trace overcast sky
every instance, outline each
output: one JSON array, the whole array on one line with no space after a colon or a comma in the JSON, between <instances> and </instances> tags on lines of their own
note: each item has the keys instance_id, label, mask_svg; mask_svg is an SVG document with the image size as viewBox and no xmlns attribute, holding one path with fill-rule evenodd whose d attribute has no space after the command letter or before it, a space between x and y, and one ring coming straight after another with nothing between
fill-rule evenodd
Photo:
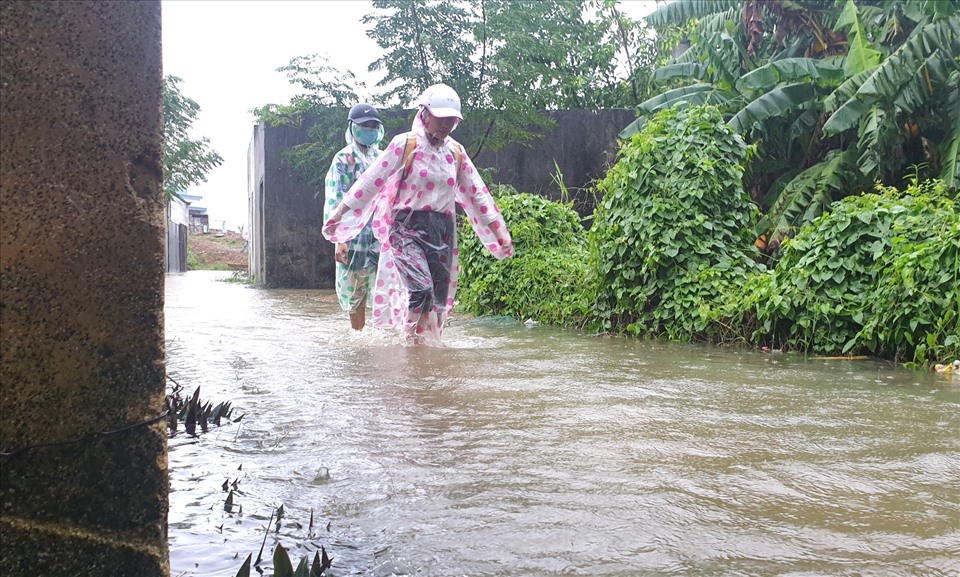
<instances>
[{"instance_id":1,"label":"overcast sky","mask_svg":"<svg viewBox=\"0 0 960 577\"><path fill-rule=\"evenodd\" d=\"M218 229L224 225L232 231L247 225L247 153L255 122L250 110L270 103L287 104L297 90L276 69L287 64L293 57L319 53L328 55L332 66L341 70L351 70L370 87L381 78L367 73L368 64L380 57L380 48L366 36L361 17L374 11L370 0L275 1L235 0L162 0L163 74L182 77L181 91L200 105L201 111L194 125L193 137L208 136L212 146L224 159L223 164L208 175L208 181L189 190L187 194L203 196L196 204L208 209L211 228ZM634 18L641 18L655 8L653 0L619 0L623 12Z\"/></svg>"}]
</instances>

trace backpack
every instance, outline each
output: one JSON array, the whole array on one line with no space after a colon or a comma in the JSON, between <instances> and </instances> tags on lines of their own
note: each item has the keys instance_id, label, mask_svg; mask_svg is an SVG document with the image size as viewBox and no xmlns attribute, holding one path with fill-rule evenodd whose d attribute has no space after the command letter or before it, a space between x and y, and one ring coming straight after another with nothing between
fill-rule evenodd
<instances>
[{"instance_id":1,"label":"backpack","mask_svg":"<svg viewBox=\"0 0 960 577\"><path fill-rule=\"evenodd\" d=\"M416 144L416 134L413 132L408 132L406 143L403 154L403 164L404 168L402 174L401 180L405 180L409 174L412 166L412 154ZM459 143L455 143L454 152L455 162L457 169L457 179L459 179L460 170L461 166L463 153L462 147Z\"/></svg>"}]
</instances>

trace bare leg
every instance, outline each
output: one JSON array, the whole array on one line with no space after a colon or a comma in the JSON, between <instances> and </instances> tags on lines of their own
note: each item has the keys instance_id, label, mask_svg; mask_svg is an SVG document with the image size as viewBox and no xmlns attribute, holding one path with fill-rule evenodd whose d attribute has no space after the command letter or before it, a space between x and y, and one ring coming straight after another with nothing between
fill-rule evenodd
<instances>
[{"instance_id":1,"label":"bare leg","mask_svg":"<svg viewBox=\"0 0 960 577\"><path fill-rule=\"evenodd\" d=\"M365 296L361 301L357 311L349 313L350 322L353 329L359 331L363 329L365 325L365 316L366 300Z\"/></svg>"}]
</instances>

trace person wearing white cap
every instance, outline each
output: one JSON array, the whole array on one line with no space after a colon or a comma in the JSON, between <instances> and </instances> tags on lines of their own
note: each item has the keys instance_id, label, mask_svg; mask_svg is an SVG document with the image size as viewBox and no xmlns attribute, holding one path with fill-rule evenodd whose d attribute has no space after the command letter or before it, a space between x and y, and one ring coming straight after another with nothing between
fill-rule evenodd
<instances>
[{"instance_id":1,"label":"person wearing white cap","mask_svg":"<svg viewBox=\"0 0 960 577\"><path fill-rule=\"evenodd\" d=\"M324 221L329 219L345 194L360 176L376 159L380 153L378 146L383 137L384 132L377 108L367 103L360 103L350 108L345 138L347 145L336 154L326 175L325 186ZM370 226L365 226L349 241L337 242L335 246L335 286L341 308L349 314L351 328L361 331L365 325L367 297L371 291L376 273L380 247Z\"/></svg>"},{"instance_id":2,"label":"person wearing white cap","mask_svg":"<svg viewBox=\"0 0 960 577\"><path fill-rule=\"evenodd\" d=\"M373 297L373 326L400 329L410 343L439 344L445 321L453 306L459 272L457 242L456 205L461 205L473 229L489 252L499 260L513 255L513 243L503 218L492 196L460 144L449 136L462 119L460 98L454 89L444 84L437 84L428 88L421 97L411 132L395 136L381 157L359 178L325 222L322 234L333 242L345 242L356 237L369 221L382 247Z\"/></svg>"}]
</instances>

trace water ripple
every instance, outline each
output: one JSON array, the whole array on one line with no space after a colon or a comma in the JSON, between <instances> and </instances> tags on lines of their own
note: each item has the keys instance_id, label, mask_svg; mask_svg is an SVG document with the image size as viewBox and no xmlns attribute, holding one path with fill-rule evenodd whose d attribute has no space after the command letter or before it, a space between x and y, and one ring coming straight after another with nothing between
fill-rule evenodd
<instances>
[{"instance_id":1,"label":"water ripple","mask_svg":"<svg viewBox=\"0 0 960 577\"><path fill-rule=\"evenodd\" d=\"M170 440L170 546L172 575L234 576L246 554L281 543L300 558L324 546L333 557L336 575L499 576L594 575L957 576L960 566L960 391L929 375L899 370L884 364L816 361L796 356L592 336L494 319L455 318L442 348L405 347L392 332L352 332L330 292L257 290L216 281L212 274L190 273L168 277L166 316L168 372L189 391L200 385L203 399L230 400L242 418L194 439L180 435ZM266 525L281 503L286 513L279 531ZM224 482L236 485L233 510L226 512Z\"/></svg>"}]
</instances>

